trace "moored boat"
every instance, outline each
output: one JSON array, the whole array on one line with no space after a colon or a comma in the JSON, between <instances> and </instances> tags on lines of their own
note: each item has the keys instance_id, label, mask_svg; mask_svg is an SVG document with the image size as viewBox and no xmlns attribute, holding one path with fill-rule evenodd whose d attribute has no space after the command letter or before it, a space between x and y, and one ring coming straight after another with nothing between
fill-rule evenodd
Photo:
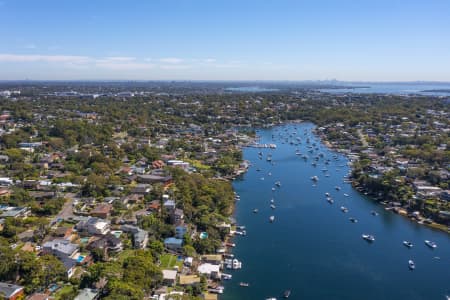
<instances>
[{"instance_id":1,"label":"moored boat","mask_svg":"<svg viewBox=\"0 0 450 300\"><path fill-rule=\"evenodd\" d=\"M348 212L348 208L347 208L343 206L340 207L340 208L342 212L347 213Z\"/></svg>"},{"instance_id":2,"label":"moored boat","mask_svg":"<svg viewBox=\"0 0 450 300\"><path fill-rule=\"evenodd\" d=\"M353 223L357 223L358 221L358 220L352 217L348 219Z\"/></svg>"},{"instance_id":3,"label":"moored boat","mask_svg":"<svg viewBox=\"0 0 450 300\"><path fill-rule=\"evenodd\" d=\"M437 244L435 242L427 240L425 240L425 244L431 248L433 249L437 247Z\"/></svg>"},{"instance_id":4,"label":"moored boat","mask_svg":"<svg viewBox=\"0 0 450 300\"><path fill-rule=\"evenodd\" d=\"M403 241L403 243L406 247L411 248L413 245L411 242L407 241Z\"/></svg>"},{"instance_id":5,"label":"moored boat","mask_svg":"<svg viewBox=\"0 0 450 300\"><path fill-rule=\"evenodd\" d=\"M291 290L285 290L283 294L284 299L285 298L288 298L290 296L291 292Z\"/></svg>"},{"instance_id":6,"label":"moored boat","mask_svg":"<svg viewBox=\"0 0 450 300\"><path fill-rule=\"evenodd\" d=\"M363 234L362 233L362 238L367 241L370 242L371 242L375 241L375 237L373 235Z\"/></svg>"},{"instance_id":7,"label":"moored boat","mask_svg":"<svg viewBox=\"0 0 450 300\"><path fill-rule=\"evenodd\" d=\"M409 260L408 262L409 268L410 270L414 270L415 268L415 264L413 260Z\"/></svg>"},{"instance_id":8,"label":"moored boat","mask_svg":"<svg viewBox=\"0 0 450 300\"><path fill-rule=\"evenodd\" d=\"M274 222L275 218L275 215L274 217L273 215L269 217L269 220L271 223Z\"/></svg>"},{"instance_id":9,"label":"moored boat","mask_svg":"<svg viewBox=\"0 0 450 300\"><path fill-rule=\"evenodd\" d=\"M241 282L240 281L239 286L244 287L249 287L249 283L245 282Z\"/></svg>"}]
</instances>

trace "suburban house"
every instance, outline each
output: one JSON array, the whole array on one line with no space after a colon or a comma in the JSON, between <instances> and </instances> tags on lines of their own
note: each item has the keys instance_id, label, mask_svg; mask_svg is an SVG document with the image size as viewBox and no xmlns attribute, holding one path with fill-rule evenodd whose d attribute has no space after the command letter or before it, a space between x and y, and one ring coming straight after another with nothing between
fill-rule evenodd
<instances>
[{"instance_id":1,"label":"suburban house","mask_svg":"<svg viewBox=\"0 0 450 300\"><path fill-rule=\"evenodd\" d=\"M105 219L109 217L111 213L113 207L112 204L106 203L101 203L97 205L90 213L91 216Z\"/></svg>"},{"instance_id":2,"label":"suburban house","mask_svg":"<svg viewBox=\"0 0 450 300\"><path fill-rule=\"evenodd\" d=\"M125 232L132 233L133 235L133 244L134 248L138 249L142 249L146 247L148 243L148 232L139 228L135 226L127 225L121 225L121 230Z\"/></svg>"},{"instance_id":3,"label":"suburban house","mask_svg":"<svg viewBox=\"0 0 450 300\"><path fill-rule=\"evenodd\" d=\"M7 217L16 218L29 216L31 212L29 208L27 207L7 207L5 208L0 208L0 218L9 218Z\"/></svg>"},{"instance_id":4,"label":"suburban house","mask_svg":"<svg viewBox=\"0 0 450 300\"><path fill-rule=\"evenodd\" d=\"M1 282L0 283L0 296L2 299L13 300L19 299L23 298L24 293L24 289L22 286L18 286L18 285Z\"/></svg>"},{"instance_id":5,"label":"suburban house","mask_svg":"<svg viewBox=\"0 0 450 300\"><path fill-rule=\"evenodd\" d=\"M52 254L60 258L68 257L71 258L75 257L79 250L79 246L76 244L74 244L67 240L63 239L54 239L56 240L49 241L43 244L43 248L42 249L45 254Z\"/></svg>"},{"instance_id":6,"label":"suburban house","mask_svg":"<svg viewBox=\"0 0 450 300\"><path fill-rule=\"evenodd\" d=\"M144 174L146 175L138 175L137 178L138 182L143 183L153 184L158 183L162 183L163 185L167 185L171 183L172 181L172 177L170 176L165 176L149 174Z\"/></svg>"},{"instance_id":7,"label":"suburban house","mask_svg":"<svg viewBox=\"0 0 450 300\"><path fill-rule=\"evenodd\" d=\"M93 235L106 235L110 230L110 226L109 222L103 219L98 218L94 217L91 217L86 220L82 220L76 225L76 229L81 233L87 233Z\"/></svg>"},{"instance_id":8,"label":"suburban house","mask_svg":"<svg viewBox=\"0 0 450 300\"><path fill-rule=\"evenodd\" d=\"M74 273L75 267L79 261L78 262L79 246L76 244L72 244L70 241L62 239L54 239L56 240L49 241L44 244L42 249L44 254L52 254L59 258L59 259L63 264L66 270L67 277L71 278Z\"/></svg>"},{"instance_id":9,"label":"suburban house","mask_svg":"<svg viewBox=\"0 0 450 300\"><path fill-rule=\"evenodd\" d=\"M122 251L123 247L121 240L121 239L112 234L108 234L95 240L90 243L87 247L87 249L91 251L97 249L98 249L102 250L105 257L108 257L108 253L111 252L118 252Z\"/></svg>"},{"instance_id":10,"label":"suburban house","mask_svg":"<svg viewBox=\"0 0 450 300\"><path fill-rule=\"evenodd\" d=\"M151 190L151 185L149 184L138 184L133 188L131 189L131 193L134 194L147 195Z\"/></svg>"},{"instance_id":11,"label":"suburban house","mask_svg":"<svg viewBox=\"0 0 450 300\"><path fill-rule=\"evenodd\" d=\"M184 213L182 209L175 208L171 215L171 220L173 224L182 224L184 220Z\"/></svg>"},{"instance_id":12,"label":"suburban house","mask_svg":"<svg viewBox=\"0 0 450 300\"><path fill-rule=\"evenodd\" d=\"M208 263L204 263L199 265L197 270L199 273L200 274L205 275L209 278L214 279L220 279L221 274L220 273L220 265Z\"/></svg>"},{"instance_id":13,"label":"suburban house","mask_svg":"<svg viewBox=\"0 0 450 300\"><path fill-rule=\"evenodd\" d=\"M169 286L171 286L175 285L176 282L177 272L176 270L162 270L163 278L163 283Z\"/></svg>"},{"instance_id":14,"label":"suburban house","mask_svg":"<svg viewBox=\"0 0 450 300\"><path fill-rule=\"evenodd\" d=\"M175 229L175 237L179 239L182 239L187 232L187 226L185 225L181 225L183 226L177 226Z\"/></svg>"},{"instance_id":15,"label":"suburban house","mask_svg":"<svg viewBox=\"0 0 450 300\"><path fill-rule=\"evenodd\" d=\"M179 278L179 284L183 286L190 285L199 284L200 282L200 277L197 275L180 275Z\"/></svg>"},{"instance_id":16,"label":"suburban house","mask_svg":"<svg viewBox=\"0 0 450 300\"><path fill-rule=\"evenodd\" d=\"M183 243L183 241L184 240L173 237L169 237L164 240L164 246L168 249L176 251L181 250Z\"/></svg>"},{"instance_id":17,"label":"suburban house","mask_svg":"<svg viewBox=\"0 0 450 300\"><path fill-rule=\"evenodd\" d=\"M73 299L76 300L93 300L98 299L100 295L98 290L94 289L86 288L78 292L78 295Z\"/></svg>"}]
</instances>

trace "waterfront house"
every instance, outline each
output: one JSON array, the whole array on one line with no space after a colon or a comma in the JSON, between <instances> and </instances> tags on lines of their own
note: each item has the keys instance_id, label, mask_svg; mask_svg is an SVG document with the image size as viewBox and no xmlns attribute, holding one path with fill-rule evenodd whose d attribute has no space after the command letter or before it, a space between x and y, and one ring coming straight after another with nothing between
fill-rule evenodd
<instances>
[{"instance_id":1,"label":"waterfront house","mask_svg":"<svg viewBox=\"0 0 450 300\"><path fill-rule=\"evenodd\" d=\"M163 278L163 284L165 284L169 286L171 286L175 285L176 282L177 272L176 270L168 270L164 269L166 270L162 270Z\"/></svg>"},{"instance_id":2,"label":"waterfront house","mask_svg":"<svg viewBox=\"0 0 450 300\"><path fill-rule=\"evenodd\" d=\"M198 266L197 270L199 274L206 275L208 278L213 279L220 279L221 274L220 273L220 265L208 263L203 263Z\"/></svg>"},{"instance_id":3,"label":"waterfront house","mask_svg":"<svg viewBox=\"0 0 450 300\"><path fill-rule=\"evenodd\" d=\"M222 261L222 255L218 254L210 254L208 255L202 255L201 257L201 261L205 263L209 263L213 264L220 265Z\"/></svg>"},{"instance_id":4,"label":"waterfront house","mask_svg":"<svg viewBox=\"0 0 450 300\"><path fill-rule=\"evenodd\" d=\"M205 300L216 300L218 299L218 295L216 294L206 292L202 294L202 299Z\"/></svg>"},{"instance_id":5,"label":"waterfront house","mask_svg":"<svg viewBox=\"0 0 450 300\"><path fill-rule=\"evenodd\" d=\"M200 282L200 277L197 275L180 275L179 278L179 284L183 286L199 284Z\"/></svg>"}]
</instances>

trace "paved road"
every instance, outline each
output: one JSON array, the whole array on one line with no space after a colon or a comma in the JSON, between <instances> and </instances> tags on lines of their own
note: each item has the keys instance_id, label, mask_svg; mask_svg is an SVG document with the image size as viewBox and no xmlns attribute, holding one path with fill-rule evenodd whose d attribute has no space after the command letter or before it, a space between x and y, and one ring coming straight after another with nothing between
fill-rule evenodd
<instances>
[{"instance_id":1,"label":"paved road","mask_svg":"<svg viewBox=\"0 0 450 300\"><path fill-rule=\"evenodd\" d=\"M73 210L74 197L77 195L74 193L68 193L63 197L66 199L67 199L61 210L54 218L51 223L51 224L55 224L59 219L64 219L66 220L70 218L70 217L74 217Z\"/></svg>"},{"instance_id":2,"label":"paved road","mask_svg":"<svg viewBox=\"0 0 450 300\"><path fill-rule=\"evenodd\" d=\"M357 132L361 141L361 142L363 146L364 147L368 147L368 143L366 139L361 130L362 129L358 129Z\"/></svg>"}]
</instances>

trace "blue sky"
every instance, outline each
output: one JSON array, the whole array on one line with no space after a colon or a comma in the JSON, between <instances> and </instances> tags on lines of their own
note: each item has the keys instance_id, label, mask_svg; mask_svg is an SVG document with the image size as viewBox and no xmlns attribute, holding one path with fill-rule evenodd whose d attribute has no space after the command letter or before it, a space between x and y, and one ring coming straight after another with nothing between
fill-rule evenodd
<instances>
[{"instance_id":1,"label":"blue sky","mask_svg":"<svg viewBox=\"0 0 450 300\"><path fill-rule=\"evenodd\" d=\"M0 0L0 80L19 79L72 79L201 80L319 80L334 79L352 81L450 81L450 0L444 0L250 0L30 0Z\"/></svg>"}]
</instances>

